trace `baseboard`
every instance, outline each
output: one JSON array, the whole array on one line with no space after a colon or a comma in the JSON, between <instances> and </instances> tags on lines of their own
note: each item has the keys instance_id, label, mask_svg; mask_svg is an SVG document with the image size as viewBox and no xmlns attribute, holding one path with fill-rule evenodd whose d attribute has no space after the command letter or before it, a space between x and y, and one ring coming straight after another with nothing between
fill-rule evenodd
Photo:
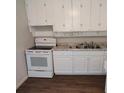
<instances>
[{"instance_id":1,"label":"baseboard","mask_svg":"<svg viewBox=\"0 0 124 93\"><path fill-rule=\"evenodd\" d=\"M18 89L28 78L28 76L26 76L16 85L16 89Z\"/></svg>"}]
</instances>

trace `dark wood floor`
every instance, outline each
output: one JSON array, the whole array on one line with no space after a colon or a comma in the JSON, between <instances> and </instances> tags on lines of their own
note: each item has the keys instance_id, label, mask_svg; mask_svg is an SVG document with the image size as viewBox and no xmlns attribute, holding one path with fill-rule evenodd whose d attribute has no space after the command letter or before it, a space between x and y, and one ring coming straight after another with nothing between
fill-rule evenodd
<instances>
[{"instance_id":1,"label":"dark wood floor","mask_svg":"<svg viewBox=\"0 0 124 93\"><path fill-rule=\"evenodd\" d=\"M29 79L25 82L23 84L20 88L17 89L16 93L106 93L104 92L105 84L105 76L55 76L51 79L35 78L27 78Z\"/></svg>"}]
</instances>

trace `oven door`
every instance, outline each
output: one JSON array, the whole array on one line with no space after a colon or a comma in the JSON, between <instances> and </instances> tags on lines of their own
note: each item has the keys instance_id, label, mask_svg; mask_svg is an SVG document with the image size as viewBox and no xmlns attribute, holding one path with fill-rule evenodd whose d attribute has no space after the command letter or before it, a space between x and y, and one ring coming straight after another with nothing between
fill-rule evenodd
<instances>
[{"instance_id":1,"label":"oven door","mask_svg":"<svg viewBox=\"0 0 124 93\"><path fill-rule=\"evenodd\" d=\"M52 69L52 56L48 54L46 55L27 55L27 60L28 70L47 70L47 71Z\"/></svg>"}]
</instances>

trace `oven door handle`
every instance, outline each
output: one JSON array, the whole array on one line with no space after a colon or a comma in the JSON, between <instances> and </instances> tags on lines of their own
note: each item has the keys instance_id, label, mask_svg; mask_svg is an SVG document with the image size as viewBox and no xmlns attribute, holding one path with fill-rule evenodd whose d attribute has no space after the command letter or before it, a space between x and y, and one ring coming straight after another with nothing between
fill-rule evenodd
<instances>
[{"instance_id":1,"label":"oven door handle","mask_svg":"<svg viewBox=\"0 0 124 93\"><path fill-rule=\"evenodd\" d=\"M40 54L40 57L44 56L42 57L46 56L45 57L50 55L48 54Z\"/></svg>"},{"instance_id":2,"label":"oven door handle","mask_svg":"<svg viewBox=\"0 0 124 93\"><path fill-rule=\"evenodd\" d=\"M35 71L45 71L47 70L42 70L38 69L40 70L36 69L38 70L32 70Z\"/></svg>"}]
</instances>

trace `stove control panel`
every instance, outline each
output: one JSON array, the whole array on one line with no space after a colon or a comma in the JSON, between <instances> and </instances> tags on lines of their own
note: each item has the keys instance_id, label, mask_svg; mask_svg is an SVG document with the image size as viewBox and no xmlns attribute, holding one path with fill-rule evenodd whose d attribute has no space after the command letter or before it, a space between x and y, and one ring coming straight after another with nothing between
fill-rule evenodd
<instances>
[{"instance_id":1,"label":"stove control panel","mask_svg":"<svg viewBox=\"0 0 124 93\"><path fill-rule=\"evenodd\" d=\"M35 42L36 46L56 46L56 39L54 38L35 38Z\"/></svg>"}]
</instances>

